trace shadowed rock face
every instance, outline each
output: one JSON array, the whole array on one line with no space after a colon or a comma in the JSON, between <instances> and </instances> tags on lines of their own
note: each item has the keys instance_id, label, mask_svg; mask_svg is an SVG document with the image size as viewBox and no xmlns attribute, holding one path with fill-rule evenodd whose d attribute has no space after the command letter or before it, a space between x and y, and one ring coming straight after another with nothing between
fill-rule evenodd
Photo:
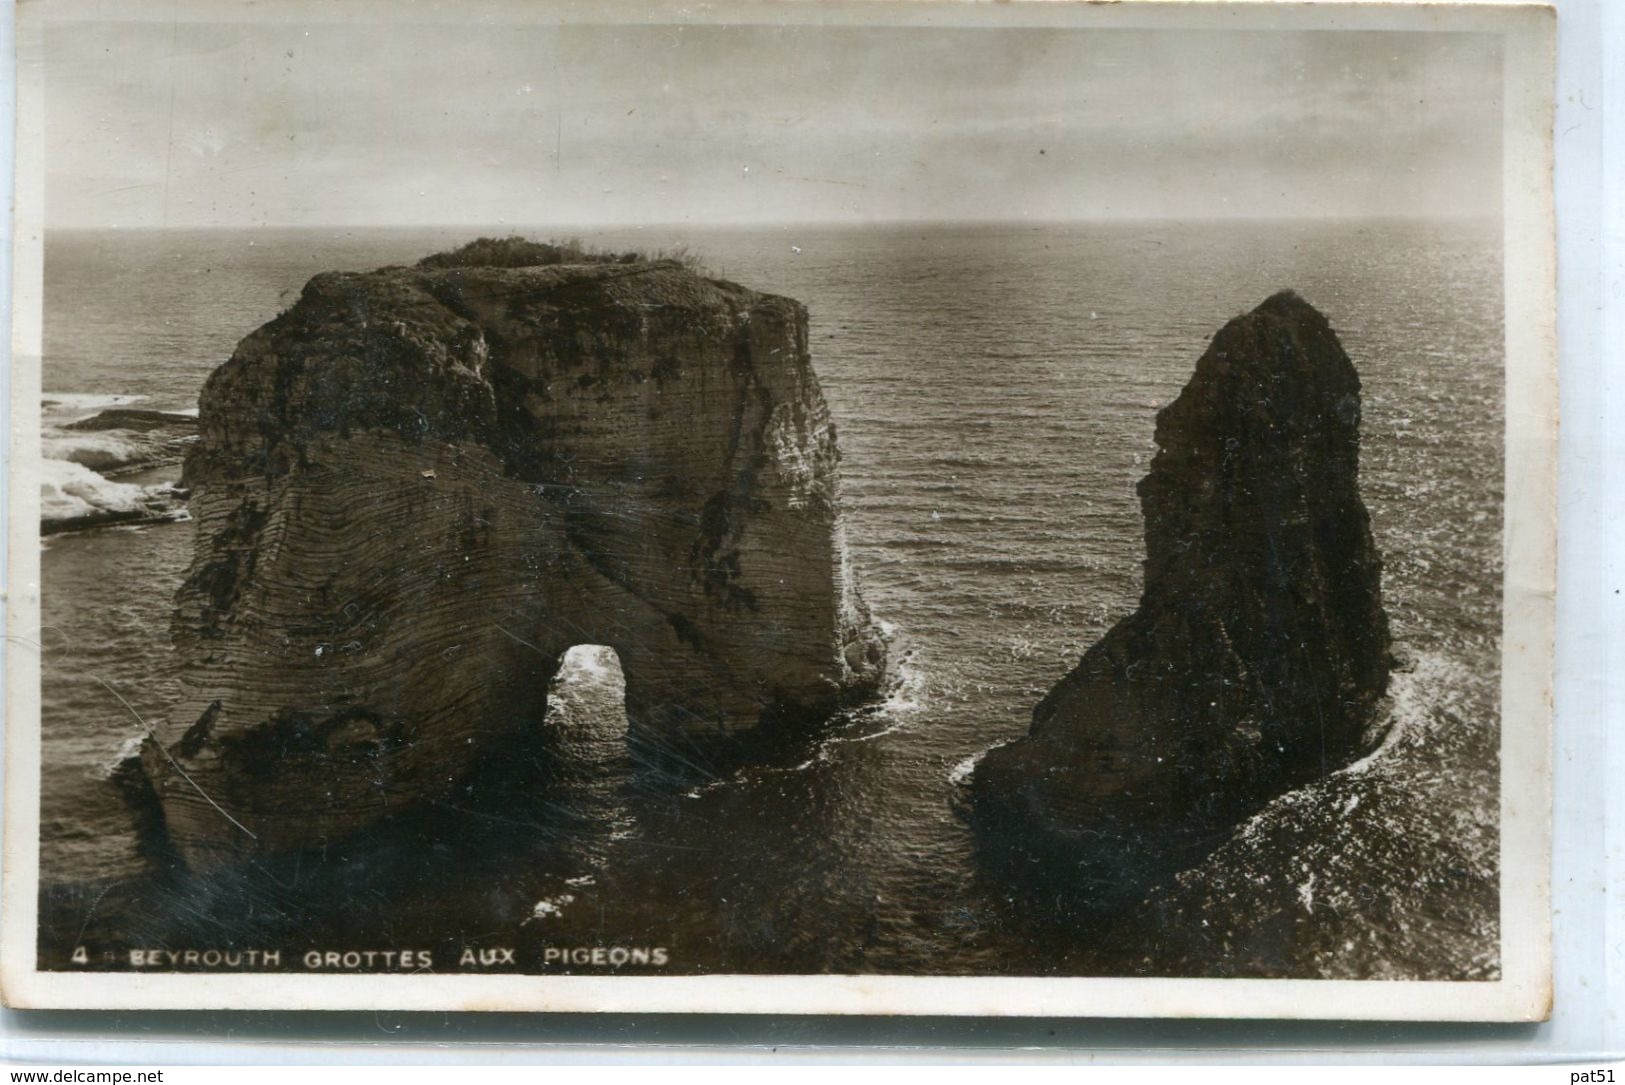
<instances>
[{"instance_id":1,"label":"shadowed rock face","mask_svg":"<svg viewBox=\"0 0 1625 1085\"><path fill-rule=\"evenodd\" d=\"M630 726L658 746L781 731L814 722L878 686L885 652L853 582L839 512L835 433L810 363L803 306L661 263L514 268L391 269L314 277L292 309L249 336L203 388L198 443L184 469L197 531L195 558L177 598L173 634L186 696L142 753L175 843L194 866L310 845L444 793L506 733L541 719L548 684L564 651L582 642L612 646L623 664Z\"/></svg>"},{"instance_id":2,"label":"shadowed rock face","mask_svg":"<svg viewBox=\"0 0 1625 1085\"><path fill-rule=\"evenodd\" d=\"M1357 485L1360 386L1357 374L1325 318L1295 294L1281 293L1217 333L1180 396L1157 415L1155 460L1139 487L1146 534L1145 584L1139 609L1110 630L1036 707L1029 736L987 754L972 781L978 810L1023 844L1084 872L1102 898L1137 895L1147 877L1222 840L1228 827L1284 791L1350 763L1374 743L1368 731L1390 670L1389 634L1380 594L1380 561Z\"/></svg>"}]
</instances>

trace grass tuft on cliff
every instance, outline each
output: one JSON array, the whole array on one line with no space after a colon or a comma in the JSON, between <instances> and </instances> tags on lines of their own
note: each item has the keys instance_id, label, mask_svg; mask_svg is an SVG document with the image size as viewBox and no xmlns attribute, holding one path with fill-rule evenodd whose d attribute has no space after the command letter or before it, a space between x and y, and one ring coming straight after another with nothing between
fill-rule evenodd
<instances>
[{"instance_id":1,"label":"grass tuft on cliff","mask_svg":"<svg viewBox=\"0 0 1625 1085\"><path fill-rule=\"evenodd\" d=\"M634 251L614 252L594 248L575 238L558 241L539 242L515 235L504 238L481 237L451 251L433 254L420 260L416 266L429 269L485 267L511 268L589 263L630 263L661 261L676 261L691 270L698 270L701 262L684 246L647 252Z\"/></svg>"}]
</instances>

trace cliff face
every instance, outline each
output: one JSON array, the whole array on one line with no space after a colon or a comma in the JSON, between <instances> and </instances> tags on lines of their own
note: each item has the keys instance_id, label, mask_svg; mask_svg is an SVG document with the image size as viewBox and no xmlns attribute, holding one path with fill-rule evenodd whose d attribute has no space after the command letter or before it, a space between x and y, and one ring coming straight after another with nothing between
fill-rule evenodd
<instances>
[{"instance_id":1,"label":"cliff face","mask_svg":"<svg viewBox=\"0 0 1625 1085\"><path fill-rule=\"evenodd\" d=\"M1380 595L1380 562L1357 486L1359 377L1324 317L1295 295L1283 292L1226 325L1215 337L1180 396L1157 415L1155 460L1139 487L1146 534L1145 584L1139 609L1108 632L1036 707L1029 736L988 753L972 781L978 810L1042 851L1059 852L1099 878L1103 890L1130 893L1161 865L1219 842L1226 828L1287 789L1350 763L1376 739L1368 732L1390 668L1389 635Z\"/></svg>"},{"instance_id":2,"label":"cliff face","mask_svg":"<svg viewBox=\"0 0 1625 1085\"><path fill-rule=\"evenodd\" d=\"M877 687L885 652L854 585L839 515L836 436L808 356L805 310L794 301L699 277L672 262L513 268L417 268L316 276L293 308L248 337L202 391L198 442L184 468L197 530L195 560L178 595L173 634L187 696L143 753L174 840L193 865L313 844L447 791L502 734L542 719L547 687L565 650L582 642L612 646L622 662L631 728L661 743L780 730L811 722Z\"/></svg>"}]
</instances>

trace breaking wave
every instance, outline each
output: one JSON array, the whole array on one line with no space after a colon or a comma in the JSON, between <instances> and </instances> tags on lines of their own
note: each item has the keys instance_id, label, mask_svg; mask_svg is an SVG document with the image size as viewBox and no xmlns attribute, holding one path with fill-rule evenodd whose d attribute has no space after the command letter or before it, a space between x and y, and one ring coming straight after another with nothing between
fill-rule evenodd
<instances>
[{"instance_id":1,"label":"breaking wave","mask_svg":"<svg viewBox=\"0 0 1625 1085\"><path fill-rule=\"evenodd\" d=\"M161 411L135 407L146 398L134 395L48 394L42 399L41 464L41 534L112 525L133 525L186 519L186 493L177 484L187 448L196 440L196 410Z\"/></svg>"}]
</instances>

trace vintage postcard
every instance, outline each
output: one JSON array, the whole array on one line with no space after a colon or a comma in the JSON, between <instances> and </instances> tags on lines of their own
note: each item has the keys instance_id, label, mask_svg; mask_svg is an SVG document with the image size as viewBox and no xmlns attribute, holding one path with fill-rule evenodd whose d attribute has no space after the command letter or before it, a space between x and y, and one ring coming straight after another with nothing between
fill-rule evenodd
<instances>
[{"instance_id":1,"label":"vintage postcard","mask_svg":"<svg viewBox=\"0 0 1625 1085\"><path fill-rule=\"evenodd\" d=\"M387 3L29 0L20 5L0 985L12 1007L443 1009L1534 1020L1550 1012L1549 835L1556 410L1551 162L1554 13L1544 6L1287 3Z\"/></svg>"}]
</instances>

